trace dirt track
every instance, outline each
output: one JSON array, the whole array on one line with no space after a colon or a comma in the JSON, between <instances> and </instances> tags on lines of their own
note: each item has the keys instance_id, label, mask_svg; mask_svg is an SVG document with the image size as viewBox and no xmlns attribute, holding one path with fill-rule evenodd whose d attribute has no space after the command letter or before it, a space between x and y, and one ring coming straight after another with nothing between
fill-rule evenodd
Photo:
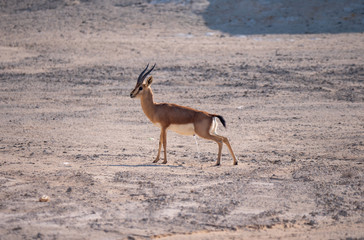
<instances>
[{"instance_id":1,"label":"dirt track","mask_svg":"<svg viewBox=\"0 0 364 240\"><path fill-rule=\"evenodd\" d=\"M1 2L0 26L0 127L0 239L143 239L165 237L173 239L210 239L233 238L243 239L302 238L333 239L364 238L364 83L364 48L363 33L337 33L240 35L208 28L204 11L209 3L205 1L160 4L128 1L111 1L106 3L75 1L55 1L50 3L41 0L13 4ZM156 64L153 87L156 102L172 102L223 115L227 122L227 128L219 127L219 134L229 137L240 164L234 167L226 146L223 150L222 166L216 168L217 145L198 138L198 149L193 138L168 132L168 165L151 164L157 153L159 131L143 114L139 101L129 97L138 75L148 62ZM41 195L49 195L50 202L38 202Z\"/></svg>"}]
</instances>

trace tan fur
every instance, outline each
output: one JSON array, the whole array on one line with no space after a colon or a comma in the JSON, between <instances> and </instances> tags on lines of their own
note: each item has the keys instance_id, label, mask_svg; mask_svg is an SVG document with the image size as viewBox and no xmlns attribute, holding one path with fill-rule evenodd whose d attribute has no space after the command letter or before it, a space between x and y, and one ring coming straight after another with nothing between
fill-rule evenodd
<instances>
[{"instance_id":1,"label":"tan fur","mask_svg":"<svg viewBox=\"0 0 364 240\"><path fill-rule=\"evenodd\" d=\"M216 165L220 165L221 153L223 143L226 144L234 161L235 166L237 164L237 160L227 138L216 134L217 123L216 120L216 115L201 111L191 108L174 104L166 103L154 103L153 94L151 87L153 80L151 75L147 80L142 83L137 83L134 89L130 94L131 98L140 98L142 108L145 114L150 120L154 124L160 127L161 130L158 153L154 163L158 162L160 157L161 148L162 144L164 148L164 159L163 164L167 163L166 148L166 134L168 129L184 135L192 135L196 134L203 138L212 140L217 142L219 148L218 151L218 157Z\"/></svg>"}]
</instances>

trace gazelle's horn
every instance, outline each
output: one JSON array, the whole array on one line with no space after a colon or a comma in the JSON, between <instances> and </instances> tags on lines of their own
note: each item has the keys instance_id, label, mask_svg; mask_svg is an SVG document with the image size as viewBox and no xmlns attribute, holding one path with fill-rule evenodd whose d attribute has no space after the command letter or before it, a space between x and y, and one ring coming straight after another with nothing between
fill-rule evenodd
<instances>
[{"instance_id":1,"label":"gazelle's horn","mask_svg":"<svg viewBox=\"0 0 364 240\"><path fill-rule=\"evenodd\" d=\"M148 65L146 67L141 73L138 78L137 83L139 83L143 82L144 78L143 80L143 75L148 68L149 66L149 62Z\"/></svg>"},{"instance_id":2,"label":"gazelle's horn","mask_svg":"<svg viewBox=\"0 0 364 240\"><path fill-rule=\"evenodd\" d=\"M138 83L142 83L148 74L155 68L156 64L154 64L152 68L147 72L146 73L144 72L148 69L149 63L147 66L139 76L138 79Z\"/></svg>"}]
</instances>

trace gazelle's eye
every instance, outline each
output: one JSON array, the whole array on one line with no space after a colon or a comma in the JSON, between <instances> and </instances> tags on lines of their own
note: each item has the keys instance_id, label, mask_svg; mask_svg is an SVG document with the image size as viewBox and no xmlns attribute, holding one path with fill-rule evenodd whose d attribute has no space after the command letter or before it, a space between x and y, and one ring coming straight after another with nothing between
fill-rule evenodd
<instances>
[{"instance_id":1,"label":"gazelle's eye","mask_svg":"<svg viewBox=\"0 0 364 240\"><path fill-rule=\"evenodd\" d=\"M139 91L143 90L143 88L141 87L139 87Z\"/></svg>"}]
</instances>

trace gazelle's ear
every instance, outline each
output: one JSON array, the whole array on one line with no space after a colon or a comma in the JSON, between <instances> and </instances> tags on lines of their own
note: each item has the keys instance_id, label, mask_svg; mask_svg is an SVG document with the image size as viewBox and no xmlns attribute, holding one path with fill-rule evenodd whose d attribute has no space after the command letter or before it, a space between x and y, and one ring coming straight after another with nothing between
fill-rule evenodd
<instances>
[{"instance_id":1,"label":"gazelle's ear","mask_svg":"<svg viewBox=\"0 0 364 240\"><path fill-rule=\"evenodd\" d=\"M153 77L151 76L147 79L146 84L148 86L150 86L151 85L153 81Z\"/></svg>"}]
</instances>

